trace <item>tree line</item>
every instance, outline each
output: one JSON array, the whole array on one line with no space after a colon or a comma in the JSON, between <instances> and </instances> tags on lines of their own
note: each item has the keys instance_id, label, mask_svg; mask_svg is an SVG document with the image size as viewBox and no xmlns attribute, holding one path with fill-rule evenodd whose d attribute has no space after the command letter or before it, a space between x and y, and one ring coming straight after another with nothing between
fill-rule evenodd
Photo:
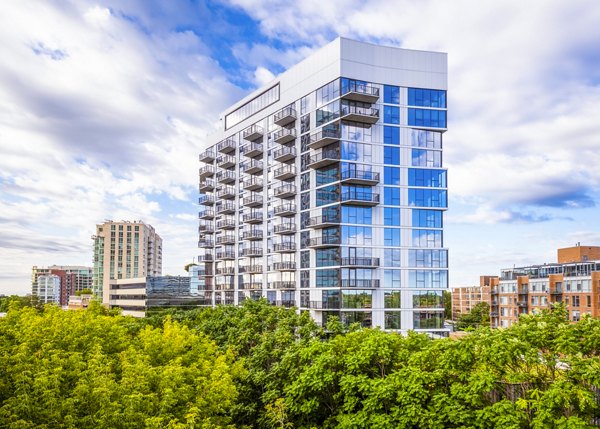
<instances>
[{"instance_id":1,"label":"tree line","mask_svg":"<svg viewBox=\"0 0 600 429\"><path fill-rule=\"evenodd\" d=\"M412 332L405 336L357 326L345 327L335 319L322 329L307 314L272 306L262 301L246 301L241 307L225 306L184 312L168 311L142 319L121 316L94 302L87 310L65 311L52 305L36 309L13 299L6 316L0 319L0 427L21 428L336 428L593 428L600 417L598 387L600 383L600 321L588 317L577 323L568 323L564 307L557 307L537 315L524 315L512 328L492 330L482 326L461 339L431 339L426 335Z\"/></svg>"}]
</instances>

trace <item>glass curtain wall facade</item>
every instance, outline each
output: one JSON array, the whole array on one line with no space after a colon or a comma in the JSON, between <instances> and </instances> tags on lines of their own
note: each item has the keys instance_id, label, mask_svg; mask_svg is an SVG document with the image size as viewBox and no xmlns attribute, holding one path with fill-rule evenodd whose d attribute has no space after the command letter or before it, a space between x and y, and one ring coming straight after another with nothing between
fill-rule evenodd
<instances>
[{"instance_id":1,"label":"glass curtain wall facade","mask_svg":"<svg viewBox=\"0 0 600 429\"><path fill-rule=\"evenodd\" d=\"M230 134L225 129L225 138L215 143L200 155L200 207L199 246L202 250L199 260L205 262L203 287L214 291L213 304L237 304L246 299L265 298L273 304L309 311L318 323L326 324L329 317L336 316L345 324L357 323L389 330L423 330L444 336L443 309L443 292L448 286L448 253L443 244L443 213L447 208L447 173L443 165L443 133L447 130L446 90L405 86L341 76L290 100L276 99L281 107L269 114L253 113L251 124Z\"/></svg>"}]
</instances>

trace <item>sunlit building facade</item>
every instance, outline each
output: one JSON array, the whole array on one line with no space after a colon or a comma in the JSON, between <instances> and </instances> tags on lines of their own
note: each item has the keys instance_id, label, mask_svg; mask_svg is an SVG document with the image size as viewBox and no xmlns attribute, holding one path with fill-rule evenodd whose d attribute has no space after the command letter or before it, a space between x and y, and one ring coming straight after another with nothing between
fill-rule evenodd
<instances>
[{"instance_id":1,"label":"sunlit building facade","mask_svg":"<svg viewBox=\"0 0 600 429\"><path fill-rule=\"evenodd\" d=\"M213 304L238 304L244 300L264 298L274 304L309 311L316 321L323 324L333 315L347 324L355 323L397 331L422 330L443 336L443 293L448 283L448 255L443 243L443 214L447 207L447 178L442 156L443 135L447 127L447 54L385 47L339 38L225 111L218 131L210 137L209 147L200 154L199 187L200 193L199 232L200 262L204 264L200 289L209 293Z\"/></svg>"}]
</instances>

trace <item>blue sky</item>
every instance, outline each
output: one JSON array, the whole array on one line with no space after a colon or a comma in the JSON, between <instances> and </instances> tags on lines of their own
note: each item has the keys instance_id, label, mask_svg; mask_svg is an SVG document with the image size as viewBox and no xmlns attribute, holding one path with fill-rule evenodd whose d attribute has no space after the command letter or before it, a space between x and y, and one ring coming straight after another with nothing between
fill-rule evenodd
<instances>
[{"instance_id":1,"label":"blue sky","mask_svg":"<svg viewBox=\"0 0 600 429\"><path fill-rule=\"evenodd\" d=\"M548 0L484 2L474 0L398 1L318 0L144 1L33 1L0 3L0 42L4 58L0 65L0 293L27 293L31 265L64 264L91 264L91 234L103 219L141 219L154 225L164 240L164 273L178 274L197 252L197 155L205 146L206 136L218 122L218 112L339 35L398 47L444 51L449 53L449 130L445 138L445 164L449 169L450 209L446 217L446 246L450 248L451 286L477 283L479 274L494 274L506 266L554 261L556 248L579 242L600 245L597 206L599 202L600 162L600 11L595 0Z\"/></svg>"}]
</instances>

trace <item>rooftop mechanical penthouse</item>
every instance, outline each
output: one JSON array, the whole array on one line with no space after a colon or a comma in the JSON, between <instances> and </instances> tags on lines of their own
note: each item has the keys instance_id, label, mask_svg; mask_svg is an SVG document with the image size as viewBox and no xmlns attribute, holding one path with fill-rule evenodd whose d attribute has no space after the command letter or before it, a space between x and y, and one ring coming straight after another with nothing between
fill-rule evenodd
<instances>
[{"instance_id":1,"label":"rooftop mechanical penthouse","mask_svg":"<svg viewBox=\"0 0 600 429\"><path fill-rule=\"evenodd\" d=\"M324 324L330 316L338 316L345 324L355 323L392 330L425 330L443 336L443 291L448 285L447 252L443 245L443 213L447 208L447 173L442 164L442 141L446 126L447 54L385 47L339 38L222 113L220 129L209 138L209 147L200 154L199 187L199 240L202 286L214 304L239 304L245 299L265 298L273 304L309 311L316 321Z\"/></svg>"}]
</instances>

